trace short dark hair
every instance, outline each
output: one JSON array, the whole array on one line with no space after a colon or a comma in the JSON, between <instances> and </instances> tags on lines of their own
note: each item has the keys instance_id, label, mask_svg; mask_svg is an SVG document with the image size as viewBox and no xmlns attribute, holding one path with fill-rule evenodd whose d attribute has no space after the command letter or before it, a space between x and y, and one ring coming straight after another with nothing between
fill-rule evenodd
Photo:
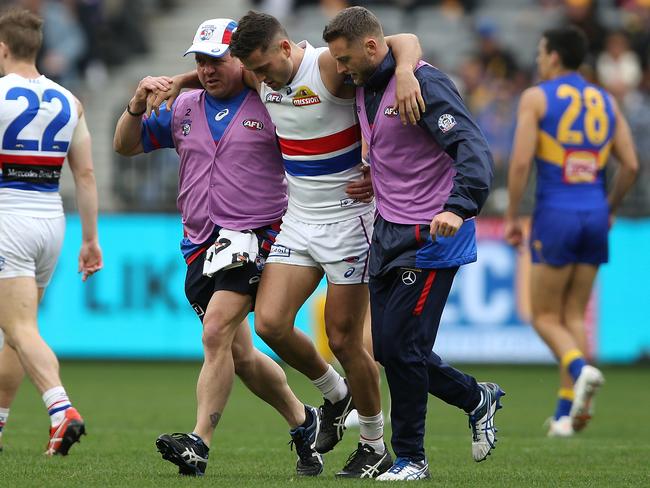
<instances>
[{"instance_id":1,"label":"short dark hair","mask_svg":"<svg viewBox=\"0 0 650 488\"><path fill-rule=\"evenodd\" d=\"M34 61L42 44L42 26L43 22L41 18L27 10L13 7L7 10L0 15L0 42L7 44L12 56L17 59L25 61Z\"/></svg>"},{"instance_id":2,"label":"short dark hair","mask_svg":"<svg viewBox=\"0 0 650 488\"><path fill-rule=\"evenodd\" d=\"M383 39L383 32L381 24L377 17L370 11L363 7L356 6L347 8L341 11L328 23L323 32L323 40L328 43L342 37L349 42L360 40L367 36L374 36Z\"/></svg>"},{"instance_id":3,"label":"short dark hair","mask_svg":"<svg viewBox=\"0 0 650 488\"><path fill-rule=\"evenodd\" d=\"M571 70L577 70L583 63L587 55L588 41L583 31L574 26L563 27L551 29L544 31L543 36L546 40L546 53L557 52L564 67Z\"/></svg>"},{"instance_id":4,"label":"short dark hair","mask_svg":"<svg viewBox=\"0 0 650 488\"><path fill-rule=\"evenodd\" d=\"M237 28L233 33L230 42L230 50L232 55L241 59L247 58L252 52L259 48L262 52L266 51L273 40L280 36L289 39L288 35L285 29L276 18L268 14L257 12L251 10L243 17L239 20Z\"/></svg>"}]
</instances>

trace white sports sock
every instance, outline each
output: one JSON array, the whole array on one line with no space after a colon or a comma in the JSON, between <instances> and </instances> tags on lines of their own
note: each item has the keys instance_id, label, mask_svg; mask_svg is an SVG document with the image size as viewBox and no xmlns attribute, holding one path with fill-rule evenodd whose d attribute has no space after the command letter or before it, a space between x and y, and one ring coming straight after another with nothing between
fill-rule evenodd
<instances>
[{"instance_id":1,"label":"white sports sock","mask_svg":"<svg viewBox=\"0 0 650 488\"><path fill-rule=\"evenodd\" d=\"M63 420L65 416L65 411L72 406L70 401L63 386L56 386L46 391L42 397L51 419L51 425L54 427L60 424Z\"/></svg>"},{"instance_id":2,"label":"white sports sock","mask_svg":"<svg viewBox=\"0 0 650 488\"><path fill-rule=\"evenodd\" d=\"M470 415L474 415L478 409L482 406L484 399L484 395L482 390L480 393L480 398L479 402L475 408L468 414Z\"/></svg>"},{"instance_id":3,"label":"white sports sock","mask_svg":"<svg viewBox=\"0 0 650 488\"><path fill-rule=\"evenodd\" d=\"M376 453L381 454L385 451L383 436L384 421L382 411L373 416L366 417L358 414L360 430L360 443L369 445L374 449Z\"/></svg>"},{"instance_id":4,"label":"white sports sock","mask_svg":"<svg viewBox=\"0 0 650 488\"><path fill-rule=\"evenodd\" d=\"M326 399L333 403L338 402L346 396L348 392L348 388L342 376L329 364L325 374L312 382L321 392L325 399Z\"/></svg>"},{"instance_id":5,"label":"white sports sock","mask_svg":"<svg viewBox=\"0 0 650 488\"><path fill-rule=\"evenodd\" d=\"M2 432L8 418L10 410L9 408L4 408L0 407L0 436L2 436Z\"/></svg>"}]
</instances>

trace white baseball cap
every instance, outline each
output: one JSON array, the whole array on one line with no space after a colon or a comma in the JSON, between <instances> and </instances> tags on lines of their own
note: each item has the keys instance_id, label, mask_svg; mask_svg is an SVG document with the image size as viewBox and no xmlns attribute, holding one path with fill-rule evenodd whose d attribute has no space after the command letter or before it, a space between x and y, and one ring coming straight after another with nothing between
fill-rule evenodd
<instances>
[{"instance_id":1,"label":"white baseball cap","mask_svg":"<svg viewBox=\"0 0 650 488\"><path fill-rule=\"evenodd\" d=\"M186 51L184 55L191 53L200 53L215 57L222 57L228 50L231 36L237 27L237 22L231 19L224 18L206 20L202 23L197 30L191 47Z\"/></svg>"}]
</instances>

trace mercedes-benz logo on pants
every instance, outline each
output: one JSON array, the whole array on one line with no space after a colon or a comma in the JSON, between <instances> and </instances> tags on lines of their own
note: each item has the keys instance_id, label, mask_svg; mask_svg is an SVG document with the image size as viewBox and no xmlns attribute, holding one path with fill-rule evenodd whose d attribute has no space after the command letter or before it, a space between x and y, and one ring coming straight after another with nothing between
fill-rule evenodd
<instances>
[{"instance_id":1,"label":"mercedes-benz logo on pants","mask_svg":"<svg viewBox=\"0 0 650 488\"><path fill-rule=\"evenodd\" d=\"M413 285L416 281L417 276L415 272L410 270L408 270L403 272L402 276L402 280L405 285Z\"/></svg>"}]
</instances>

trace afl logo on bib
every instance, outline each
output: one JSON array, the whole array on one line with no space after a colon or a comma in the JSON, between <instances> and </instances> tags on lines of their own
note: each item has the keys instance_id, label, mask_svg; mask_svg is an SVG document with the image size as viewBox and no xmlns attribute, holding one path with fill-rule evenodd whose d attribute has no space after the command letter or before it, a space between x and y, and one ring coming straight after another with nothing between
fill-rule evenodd
<instances>
[{"instance_id":1,"label":"afl logo on bib","mask_svg":"<svg viewBox=\"0 0 650 488\"><path fill-rule=\"evenodd\" d=\"M242 122L242 125L246 128L250 130L256 130L260 131L264 129L264 124L260 121L252 119L247 119Z\"/></svg>"},{"instance_id":2,"label":"afl logo on bib","mask_svg":"<svg viewBox=\"0 0 650 488\"><path fill-rule=\"evenodd\" d=\"M397 117L399 114L399 110L394 107L390 106L388 107L386 107L384 111L384 115L387 117Z\"/></svg>"},{"instance_id":3,"label":"afl logo on bib","mask_svg":"<svg viewBox=\"0 0 650 488\"><path fill-rule=\"evenodd\" d=\"M296 91L292 101L293 105L298 107L312 105L321 103L320 97L312 91L309 87L305 86L300 86Z\"/></svg>"},{"instance_id":4,"label":"afl logo on bib","mask_svg":"<svg viewBox=\"0 0 650 488\"><path fill-rule=\"evenodd\" d=\"M441 131L445 133L452 129L456 124L455 118L449 114L444 114L439 117L438 122L438 126Z\"/></svg>"}]
</instances>

